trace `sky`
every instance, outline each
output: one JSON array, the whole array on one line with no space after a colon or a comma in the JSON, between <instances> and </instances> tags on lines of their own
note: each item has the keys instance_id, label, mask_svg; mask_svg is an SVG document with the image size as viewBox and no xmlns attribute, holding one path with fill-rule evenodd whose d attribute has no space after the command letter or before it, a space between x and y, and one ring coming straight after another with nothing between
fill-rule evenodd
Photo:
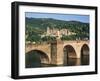
<instances>
[{"instance_id":1,"label":"sky","mask_svg":"<svg viewBox=\"0 0 100 81\"><path fill-rule=\"evenodd\" d=\"M76 14L77 15L73 14L60 14L56 13L58 14L52 13L43 13L29 12L25 12L25 17L32 18L51 18L59 20L72 21L78 21L86 23L89 23L89 15L82 15L78 14L80 15Z\"/></svg>"}]
</instances>

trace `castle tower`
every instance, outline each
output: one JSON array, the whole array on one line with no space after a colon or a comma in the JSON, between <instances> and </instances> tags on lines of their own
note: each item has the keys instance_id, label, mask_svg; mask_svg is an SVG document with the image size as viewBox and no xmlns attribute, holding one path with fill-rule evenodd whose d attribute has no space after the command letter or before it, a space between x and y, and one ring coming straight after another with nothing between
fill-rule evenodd
<instances>
[{"instance_id":1,"label":"castle tower","mask_svg":"<svg viewBox=\"0 0 100 81\"><path fill-rule=\"evenodd\" d=\"M47 35L50 35L50 29L51 28L47 27Z\"/></svg>"},{"instance_id":2,"label":"castle tower","mask_svg":"<svg viewBox=\"0 0 100 81\"><path fill-rule=\"evenodd\" d=\"M60 37L60 31L57 31L57 39L60 39L61 35Z\"/></svg>"}]
</instances>

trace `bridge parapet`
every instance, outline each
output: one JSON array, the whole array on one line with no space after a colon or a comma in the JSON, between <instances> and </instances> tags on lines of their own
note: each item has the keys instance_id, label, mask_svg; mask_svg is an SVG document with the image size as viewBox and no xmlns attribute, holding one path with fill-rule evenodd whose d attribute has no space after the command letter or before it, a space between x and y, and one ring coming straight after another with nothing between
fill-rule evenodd
<instances>
[{"instance_id":1,"label":"bridge parapet","mask_svg":"<svg viewBox=\"0 0 100 81\"><path fill-rule=\"evenodd\" d=\"M70 40L68 41L62 41L65 43L89 43L89 40L71 40L73 41Z\"/></svg>"}]
</instances>

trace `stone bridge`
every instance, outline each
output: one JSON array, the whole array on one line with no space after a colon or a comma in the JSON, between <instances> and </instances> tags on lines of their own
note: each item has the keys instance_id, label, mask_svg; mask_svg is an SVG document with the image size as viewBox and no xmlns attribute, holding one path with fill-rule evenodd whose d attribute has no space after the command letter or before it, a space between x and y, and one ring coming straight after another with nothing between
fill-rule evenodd
<instances>
[{"instance_id":1,"label":"stone bridge","mask_svg":"<svg viewBox=\"0 0 100 81\"><path fill-rule=\"evenodd\" d=\"M41 58L41 61L42 63L53 64L59 65L64 63L64 58L68 59L67 58L65 54L69 54L67 56L71 58L81 58L82 54L82 52L85 54L89 54L89 41L88 40L86 41L81 40L69 41L64 41L59 40L49 43L35 44L30 43L26 43L26 45L25 49L26 47L25 51L27 55L28 53L35 50L36 51L41 52L41 56L40 54ZM83 52L82 50L83 48Z\"/></svg>"}]
</instances>

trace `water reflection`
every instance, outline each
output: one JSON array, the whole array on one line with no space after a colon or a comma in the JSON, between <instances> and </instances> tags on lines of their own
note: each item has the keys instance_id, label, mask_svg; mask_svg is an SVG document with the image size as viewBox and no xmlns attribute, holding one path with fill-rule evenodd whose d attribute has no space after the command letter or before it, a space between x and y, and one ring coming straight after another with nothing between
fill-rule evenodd
<instances>
[{"instance_id":1,"label":"water reflection","mask_svg":"<svg viewBox=\"0 0 100 81\"><path fill-rule=\"evenodd\" d=\"M65 65L63 66L73 66L80 65L80 59L72 58L68 58L67 62L63 64ZM79 63L79 64L78 65L78 63Z\"/></svg>"},{"instance_id":2,"label":"water reflection","mask_svg":"<svg viewBox=\"0 0 100 81\"><path fill-rule=\"evenodd\" d=\"M34 50L25 54L25 67L28 68L41 67L45 67L44 63L45 65L45 63L48 64L49 60L45 53L37 50Z\"/></svg>"},{"instance_id":3,"label":"water reflection","mask_svg":"<svg viewBox=\"0 0 100 81\"><path fill-rule=\"evenodd\" d=\"M42 63L41 62L37 60L38 61L34 60L36 61L29 60L31 61L26 65L26 68L30 68L41 67L53 67L57 66L55 67L60 66L74 66L85 65L89 65L89 56L87 54L85 57L84 55L82 59L73 58L69 58L65 61L67 62L63 62L65 63L61 65L55 65Z\"/></svg>"},{"instance_id":4,"label":"water reflection","mask_svg":"<svg viewBox=\"0 0 100 81\"><path fill-rule=\"evenodd\" d=\"M80 59L78 58L68 58L67 62L63 64L65 65L63 66L74 66L85 65L89 65L89 57L90 56L87 55L83 56L82 60L80 57Z\"/></svg>"},{"instance_id":5,"label":"water reflection","mask_svg":"<svg viewBox=\"0 0 100 81\"><path fill-rule=\"evenodd\" d=\"M89 65L89 55L85 55L83 56L82 56L80 65Z\"/></svg>"}]
</instances>

